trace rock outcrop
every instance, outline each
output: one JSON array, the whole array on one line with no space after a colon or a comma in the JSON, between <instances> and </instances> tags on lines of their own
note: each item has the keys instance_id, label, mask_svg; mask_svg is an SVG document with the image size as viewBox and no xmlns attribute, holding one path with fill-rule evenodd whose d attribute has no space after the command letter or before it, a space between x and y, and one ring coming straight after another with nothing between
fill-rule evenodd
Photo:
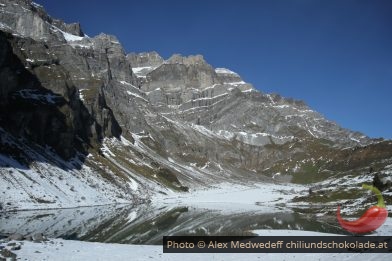
<instances>
[{"instance_id":1,"label":"rock outcrop","mask_svg":"<svg viewBox=\"0 0 392 261\"><path fill-rule=\"evenodd\" d=\"M126 58L133 68L151 67L155 68L163 64L164 60L157 52L153 51L152 52L134 53L129 53Z\"/></svg>"},{"instance_id":2,"label":"rock outcrop","mask_svg":"<svg viewBox=\"0 0 392 261\"><path fill-rule=\"evenodd\" d=\"M142 86L142 90L147 91L152 91L158 88L160 88L167 92L172 92L177 91L184 92L192 88L199 89L205 88L213 85L216 83L220 83L214 69L200 55L187 57L183 57L179 55L174 55L166 61L167 62L158 67L147 75L147 83Z\"/></svg>"},{"instance_id":3,"label":"rock outcrop","mask_svg":"<svg viewBox=\"0 0 392 261\"><path fill-rule=\"evenodd\" d=\"M5 1L2 5L3 10L0 14L2 25L11 33L1 32L2 58L1 83L1 102L3 110L2 119L2 126L16 135L20 135L39 144L52 146L63 158L70 158L78 151L84 151L107 136L114 136L119 137L121 130L111 110L106 104L103 88L112 78L132 82L132 73L129 65L125 60L125 53L114 37L100 35L90 41L97 48L89 49L76 47L66 43L76 40L83 40L83 34L79 25L75 24L68 25L47 15L42 7L35 4L30 1ZM69 33L74 33L76 38L70 40ZM80 98L85 94L86 102L82 102ZM91 59L94 55L100 59Z\"/></svg>"}]
</instances>

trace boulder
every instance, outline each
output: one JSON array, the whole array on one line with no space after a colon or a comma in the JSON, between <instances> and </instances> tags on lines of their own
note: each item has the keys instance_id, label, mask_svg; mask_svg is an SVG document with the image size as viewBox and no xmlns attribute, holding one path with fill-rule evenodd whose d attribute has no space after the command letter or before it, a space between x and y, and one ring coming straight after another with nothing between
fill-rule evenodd
<instances>
[{"instance_id":1,"label":"boulder","mask_svg":"<svg viewBox=\"0 0 392 261\"><path fill-rule=\"evenodd\" d=\"M32 235L32 238L34 242L41 242L46 240L46 239L43 235L42 233L36 233Z\"/></svg>"},{"instance_id":2,"label":"boulder","mask_svg":"<svg viewBox=\"0 0 392 261\"><path fill-rule=\"evenodd\" d=\"M375 174L373 180L373 185L379 189L380 191L384 191L389 189L392 188L392 176L387 173L386 173L379 172Z\"/></svg>"},{"instance_id":3,"label":"boulder","mask_svg":"<svg viewBox=\"0 0 392 261\"><path fill-rule=\"evenodd\" d=\"M20 241L24 239L24 236L23 235L19 233L17 233L10 235L8 238L8 240L11 240Z\"/></svg>"}]
</instances>

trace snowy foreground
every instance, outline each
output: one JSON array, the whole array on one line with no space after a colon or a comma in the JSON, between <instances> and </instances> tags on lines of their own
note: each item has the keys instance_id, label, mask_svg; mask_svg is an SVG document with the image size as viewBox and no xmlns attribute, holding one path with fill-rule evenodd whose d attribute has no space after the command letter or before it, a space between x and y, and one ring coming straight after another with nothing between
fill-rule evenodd
<instances>
[{"instance_id":1,"label":"snowy foreground","mask_svg":"<svg viewBox=\"0 0 392 261\"><path fill-rule=\"evenodd\" d=\"M72 241L55 239L48 243L39 243L25 242L21 250L17 251L19 260L71 260L75 261L80 260L128 260L136 261L139 260L179 260L183 261L190 260L285 260L357 260L390 260L391 254L324 254L307 253L295 254L291 253L279 254L260 253L242 254L220 253L222 254L209 254L205 253L199 254L183 254L163 253L162 246L140 245L130 245L112 244Z\"/></svg>"},{"instance_id":2,"label":"snowy foreground","mask_svg":"<svg viewBox=\"0 0 392 261\"><path fill-rule=\"evenodd\" d=\"M20 250L14 251L17 255L18 260L124 260L207 260L321 260L378 260L391 260L391 254L339 254L303 253L299 254L289 253L280 254L272 253L230 254L209 254L205 253L199 254L181 254L163 253L161 245L136 245L87 242L58 239L53 239L42 243L36 243L29 241L22 241ZM279 204L287 202L293 197L307 192L304 187L292 185L288 186L269 184L256 185L252 187L235 186L227 184L216 189L195 191L191 193L157 197L153 202L158 205L189 205L219 208L224 212L241 212L245 210L256 209L268 210ZM292 230L283 229L281 230L263 229L252 231L261 236L343 236L310 231ZM392 221L390 217L382 228L372 235L387 236L392 235Z\"/></svg>"}]
</instances>

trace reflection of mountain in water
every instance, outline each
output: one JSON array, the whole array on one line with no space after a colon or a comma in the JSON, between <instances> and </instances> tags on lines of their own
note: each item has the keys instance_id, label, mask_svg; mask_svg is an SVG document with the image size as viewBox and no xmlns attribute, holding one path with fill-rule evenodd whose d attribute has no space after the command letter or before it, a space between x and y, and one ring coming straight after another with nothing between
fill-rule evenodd
<instances>
[{"instance_id":1,"label":"reflection of mountain in water","mask_svg":"<svg viewBox=\"0 0 392 261\"><path fill-rule=\"evenodd\" d=\"M3 214L0 218L0 233L8 234L16 232L26 234L40 232L50 237L57 237L87 241L141 244L161 244L163 236L176 235L252 235L252 230L261 229L286 229L314 231L336 233L342 233L340 229L288 209L267 213L258 210L242 212L224 213L220 210L214 209L181 206L177 207L165 206L161 207L145 206L129 207L106 206L75 209L32 211Z\"/></svg>"}]
</instances>

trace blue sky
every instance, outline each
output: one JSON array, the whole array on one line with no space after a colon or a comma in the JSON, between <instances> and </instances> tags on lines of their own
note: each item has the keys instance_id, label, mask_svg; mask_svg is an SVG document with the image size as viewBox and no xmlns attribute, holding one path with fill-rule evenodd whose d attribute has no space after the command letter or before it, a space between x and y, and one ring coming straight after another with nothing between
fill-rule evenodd
<instances>
[{"instance_id":1,"label":"blue sky","mask_svg":"<svg viewBox=\"0 0 392 261\"><path fill-rule=\"evenodd\" d=\"M180 53L184 55L202 54L209 63L215 67L225 67L235 71L262 92L278 93L284 96L303 100L310 106L343 127L362 132L371 137L392 138L392 1L386 0L246 0L235 1L205 0L150 0L126 1L36 0L37 3L42 4L53 17L60 18L68 22L81 22L84 32L93 37L101 32L115 35L119 38L127 52L157 51L166 59L174 53Z\"/></svg>"}]
</instances>

